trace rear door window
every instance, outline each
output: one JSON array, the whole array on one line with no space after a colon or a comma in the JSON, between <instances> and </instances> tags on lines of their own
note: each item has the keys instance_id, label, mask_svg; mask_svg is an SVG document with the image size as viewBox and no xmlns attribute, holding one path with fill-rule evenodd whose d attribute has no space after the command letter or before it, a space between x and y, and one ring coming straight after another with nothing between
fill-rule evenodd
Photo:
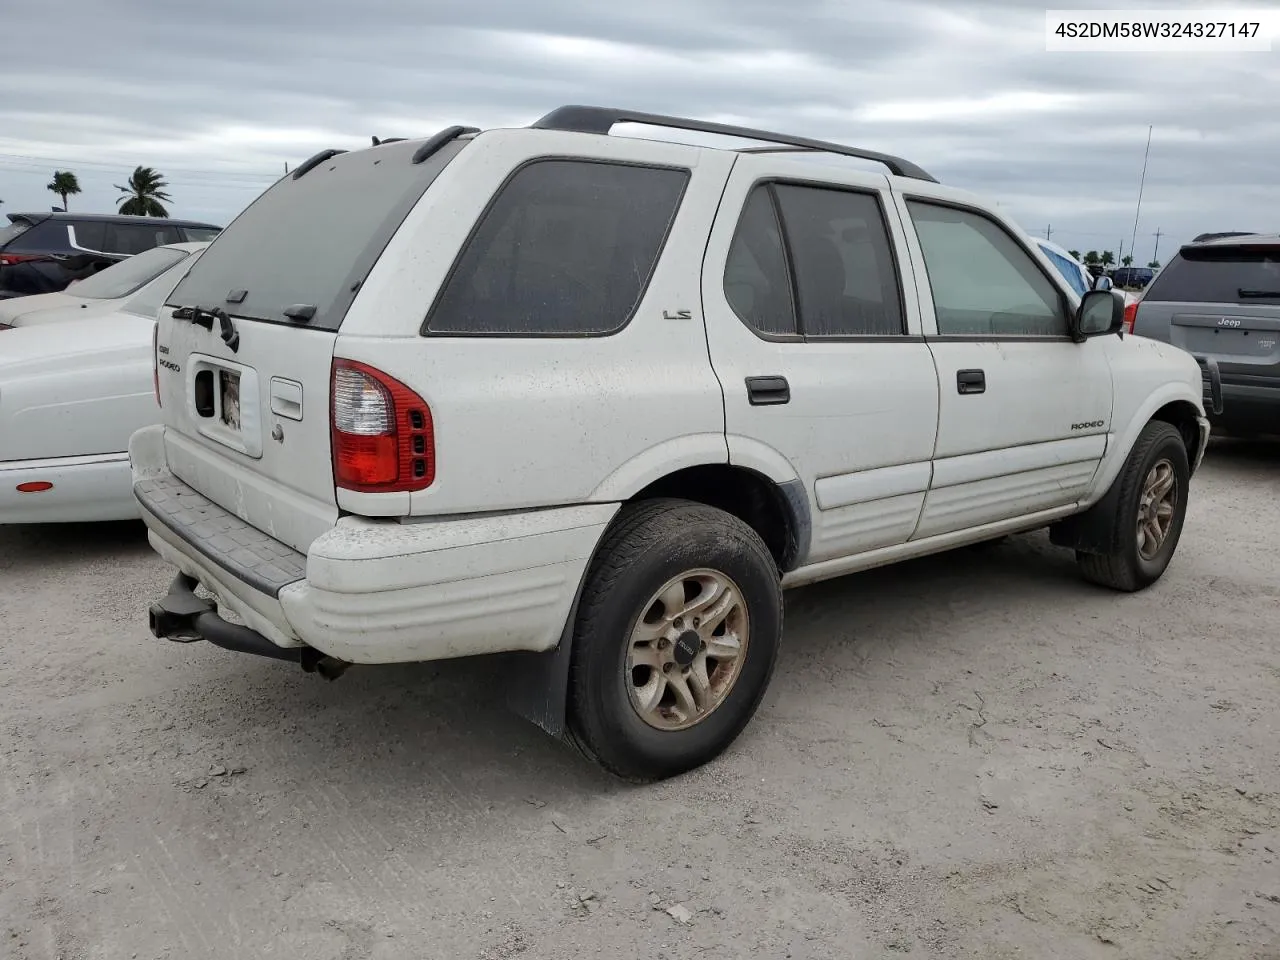
<instances>
[{"instance_id":1,"label":"rear door window","mask_svg":"<svg viewBox=\"0 0 1280 960\"><path fill-rule=\"evenodd\" d=\"M1149 288L1145 299L1151 301L1236 304L1255 303L1273 304L1280 303L1280 246L1250 248L1226 246L1181 251L1165 267Z\"/></svg>"},{"instance_id":2,"label":"rear door window","mask_svg":"<svg viewBox=\"0 0 1280 960\"><path fill-rule=\"evenodd\" d=\"M235 317L285 323L284 309L303 303L317 308L307 327L337 331L360 285L403 220L436 177L468 141L455 140L418 165L410 161L420 142L395 143L336 156L319 164L295 180L291 174L281 178L223 230L169 297L167 304L222 308ZM228 302L230 292L237 291L236 302Z\"/></svg>"},{"instance_id":3,"label":"rear door window","mask_svg":"<svg viewBox=\"0 0 1280 960\"><path fill-rule=\"evenodd\" d=\"M168 225L107 223L104 251L126 255L132 255L144 252L161 245L182 242L183 238L178 229Z\"/></svg>"},{"instance_id":4,"label":"rear door window","mask_svg":"<svg viewBox=\"0 0 1280 960\"><path fill-rule=\"evenodd\" d=\"M93 252L107 252L106 243L106 223L102 221L76 221L68 224L68 234L72 248Z\"/></svg>"},{"instance_id":5,"label":"rear door window","mask_svg":"<svg viewBox=\"0 0 1280 960\"><path fill-rule=\"evenodd\" d=\"M637 307L660 254L689 178L688 170L592 161L548 159L531 162L517 171L503 187L470 238L429 315L426 326L427 333L460 335L557 336L604 334L622 329Z\"/></svg>"}]
</instances>

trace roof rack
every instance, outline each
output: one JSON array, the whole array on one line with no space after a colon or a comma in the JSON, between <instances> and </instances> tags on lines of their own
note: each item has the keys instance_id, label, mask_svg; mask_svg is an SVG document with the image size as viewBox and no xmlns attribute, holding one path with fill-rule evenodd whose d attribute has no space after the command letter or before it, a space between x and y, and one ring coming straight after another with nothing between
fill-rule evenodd
<instances>
[{"instance_id":1,"label":"roof rack","mask_svg":"<svg viewBox=\"0 0 1280 960\"><path fill-rule=\"evenodd\" d=\"M608 134L616 124L631 123L708 133L766 142L787 147L791 151L778 151L777 147L747 148L742 152L797 152L812 151L842 155L882 163L893 175L932 182L939 182L918 166L904 159L891 155L829 142L736 126L663 115L594 106L567 105L552 111L530 126L535 129L598 134Z\"/></svg>"}]
</instances>

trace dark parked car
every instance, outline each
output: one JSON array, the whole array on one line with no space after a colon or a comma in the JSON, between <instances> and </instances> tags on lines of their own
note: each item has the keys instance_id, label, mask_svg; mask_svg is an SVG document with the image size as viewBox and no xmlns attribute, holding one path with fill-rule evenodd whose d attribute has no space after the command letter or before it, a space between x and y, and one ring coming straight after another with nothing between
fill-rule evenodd
<instances>
[{"instance_id":1,"label":"dark parked car","mask_svg":"<svg viewBox=\"0 0 1280 960\"><path fill-rule=\"evenodd\" d=\"M1123 266L1115 270L1112 276L1113 284L1118 287L1129 287L1143 289L1151 282L1154 276L1154 270L1149 267L1133 267Z\"/></svg>"},{"instance_id":2,"label":"dark parked car","mask_svg":"<svg viewBox=\"0 0 1280 960\"><path fill-rule=\"evenodd\" d=\"M1153 282L1140 302L1129 307L1127 320L1134 334L1178 345L1204 362L1215 361L1221 374L1222 414L1209 414L1217 432L1239 436L1280 433L1280 235L1250 235L1225 237L1184 245Z\"/></svg>"},{"instance_id":3,"label":"dark parked car","mask_svg":"<svg viewBox=\"0 0 1280 960\"><path fill-rule=\"evenodd\" d=\"M0 228L0 299L62 291L71 283L85 278L132 255L166 244L212 240L222 229L216 225L184 220L116 215L51 213L11 213L7 215L10 223Z\"/></svg>"}]
</instances>

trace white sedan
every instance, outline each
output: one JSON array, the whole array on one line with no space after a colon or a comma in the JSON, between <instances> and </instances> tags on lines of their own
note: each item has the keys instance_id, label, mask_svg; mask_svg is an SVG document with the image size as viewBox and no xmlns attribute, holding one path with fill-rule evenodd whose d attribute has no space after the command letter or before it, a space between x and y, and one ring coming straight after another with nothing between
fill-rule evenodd
<instances>
[{"instance_id":1,"label":"white sedan","mask_svg":"<svg viewBox=\"0 0 1280 960\"><path fill-rule=\"evenodd\" d=\"M205 244L197 244L159 277L143 286L136 295L106 314L96 309L62 308L30 315L20 326L0 330L0 524L132 520L140 515L133 495L127 451L129 436L136 430L159 420L160 412L154 390L153 341L156 313ZM83 283L87 284L105 276L113 267Z\"/></svg>"},{"instance_id":2,"label":"white sedan","mask_svg":"<svg viewBox=\"0 0 1280 960\"><path fill-rule=\"evenodd\" d=\"M171 275L173 280L168 289L173 289L179 275L172 272L184 262L189 268L191 255L208 246L208 242L184 242L165 245L131 256L60 292L21 297L0 301L0 328L28 326L37 323L106 316L115 312L132 297L144 295L152 284L164 284Z\"/></svg>"}]
</instances>

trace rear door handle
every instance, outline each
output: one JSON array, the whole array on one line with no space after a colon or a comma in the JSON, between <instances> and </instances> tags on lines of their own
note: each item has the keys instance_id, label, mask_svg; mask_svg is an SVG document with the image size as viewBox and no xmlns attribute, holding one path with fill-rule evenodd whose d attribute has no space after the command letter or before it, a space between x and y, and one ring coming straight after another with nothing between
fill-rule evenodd
<instances>
[{"instance_id":1,"label":"rear door handle","mask_svg":"<svg viewBox=\"0 0 1280 960\"><path fill-rule=\"evenodd\" d=\"M968 369L957 371L957 388L959 394L979 394L985 392L985 372L980 369Z\"/></svg>"},{"instance_id":2,"label":"rear door handle","mask_svg":"<svg viewBox=\"0 0 1280 960\"><path fill-rule=\"evenodd\" d=\"M749 403L753 405L770 405L787 404L790 399L789 383L784 376L759 376L757 377L747 377L745 381Z\"/></svg>"}]
</instances>

